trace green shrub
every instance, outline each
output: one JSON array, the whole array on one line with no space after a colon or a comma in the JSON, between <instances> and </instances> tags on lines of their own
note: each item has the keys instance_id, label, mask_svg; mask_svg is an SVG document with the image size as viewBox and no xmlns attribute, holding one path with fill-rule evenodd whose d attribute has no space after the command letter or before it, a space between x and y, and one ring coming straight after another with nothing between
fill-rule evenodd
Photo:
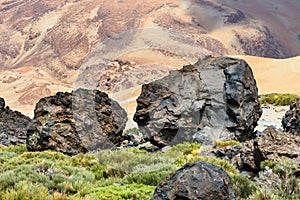
<instances>
[{"instance_id":1,"label":"green shrub","mask_svg":"<svg viewBox=\"0 0 300 200\"><path fill-rule=\"evenodd\" d=\"M261 163L262 172L268 171L260 180L255 180L257 184L249 180L247 177L240 175L238 170L229 162L215 157L199 157L200 144L194 143L184 143L173 146L166 153L158 152L152 153L134 148L116 151L107 150L101 151L95 154L81 154L71 157L58 152L51 151L35 152L27 152L25 146L20 146L0 147L0 199L45 199L60 200L83 199L87 200L106 199L150 199L153 193L155 186L169 175L187 163L201 160L224 168L229 175L238 199L244 198L255 199L300 199L299 195L300 191L299 180L294 175L296 167L290 163L285 161L278 163L270 161L265 161ZM220 147L238 144L234 141L227 141L216 144ZM267 182L276 183L277 186L267 184Z\"/></svg>"},{"instance_id":2,"label":"green shrub","mask_svg":"<svg viewBox=\"0 0 300 200\"><path fill-rule=\"evenodd\" d=\"M282 160L279 162L270 161L266 160L261 163L261 167L264 171L260 172L260 177L259 175L258 181L262 187L265 187L273 193L281 198L288 199L299 199L300 197L300 180L294 175L297 170L297 167L292 163L285 160ZM271 182L271 184L266 184L266 182Z\"/></svg>"},{"instance_id":3,"label":"green shrub","mask_svg":"<svg viewBox=\"0 0 300 200\"><path fill-rule=\"evenodd\" d=\"M269 194L264 190L256 190L253 194L248 197L247 200L274 200L279 199L273 194Z\"/></svg>"},{"instance_id":4,"label":"green shrub","mask_svg":"<svg viewBox=\"0 0 300 200\"><path fill-rule=\"evenodd\" d=\"M0 155L5 155L6 159L1 163L2 170L0 172L0 190L8 195L13 192L17 191L17 185L21 182L25 181L31 184L37 184L46 188L49 190L49 195L57 190L57 194L64 193L67 195L78 193L81 195L85 195L92 185L97 181L103 180L103 176L108 172L106 166L100 164L94 155L88 154L81 154L71 157L58 152L49 151L37 152L25 152L21 154L10 152L2 151ZM22 152L21 150L16 152ZM8 150L4 149L1 150Z\"/></svg>"},{"instance_id":5,"label":"green shrub","mask_svg":"<svg viewBox=\"0 0 300 200\"><path fill-rule=\"evenodd\" d=\"M149 185L155 186L163 180L170 174L178 169L179 167L174 164L165 164L163 165L151 165L153 166L148 168L148 167L136 169L135 171L125 176L122 181L127 184L130 183L135 183Z\"/></svg>"},{"instance_id":6,"label":"green shrub","mask_svg":"<svg viewBox=\"0 0 300 200\"><path fill-rule=\"evenodd\" d=\"M235 194L237 198L245 198L249 197L249 196L254 194L257 190L258 189L256 184L248 179L246 176L238 174L232 174L230 175L231 179L231 182L233 186L234 191L235 189Z\"/></svg>"},{"instance_id":7,"label":"green shrub","mask_svg":"<svg viewBox=\"0 0 300 200\"><path fill-rule=\"evenodd\" d=\"M18 183L17 183L14 189L10 189L4 192L0 192L0 199L11 200L33 200L31 199L38 200L43 200L48 199L49 195L48 194L48 189L42 185L38 184L34 184L26 181L22 181Z\"/></svg>"},{"instance_id":8,"label":"green shrub","mask_svg":"<svg viewBox=\"0 0 300 200\"><path fill-rule=\"evenodd\" d=\"M112 172L119 172L116 175L121 178L130 173L134 172L135 169L140 168L142 167L140 166L147 166L162 165L170 163L171 163L176 159L173 157L171 157L159 152L153 153L146 153L144 152L134 153L135 150L130 149L132 150L128 150L114 151L108 150L102 151L96 154L96 156L98 159L100 163L105 164L110 171L108 171L108 177L113 176Z\"/></svg>"},{"instance_id":9,"label":"green shrub","mask_svg":"<svg viewBox=\"0 0 300 200\"><path fill-rule=\"evenodd\" d=\"M200 157L200 161L201 159L202 161L210 163L214 165L222 167L227 173L237 175L239 174L239 172L233 164L228 161L211 156L206 156L204 157Z\"/></svg>"},{"instance_id":10,"label":"green shrub","mask_svg":"<svg viewBox=\"0 0 300 200\"><path fill-rule=\"evenodd\" d=\"M91 190L89 195L88 196L96 198L100 200L120 200L124 199L133 200L148 200L152 197L155 187L156 186L151 186L140 184L129 184L125 185L112 185L105 187L96 188Z\"/></svg>"},{"instance_id":11,"label":"green shrub","mask_svg":"<svg viewBox=\"0 0 300 200\"><path fill-rule=\"evenodd\" d=\"M178 156L174 162L176 165L180 167L187 163L191 163L201 160L201 157L197 156L189 155L180 155L182 156Z\"/></svg>"},{"instance_id":12,"label":"green shrub","mask_svg":"<svg viewBox=\"0 0 300 200\"><path fill-rule=\"evenodd\" d=\"M296 102L299 97L298 95L290 94L283 94L271 93L273 94L269 94L263 95L260 99L260 103L263 104L271 104L277 106L284 106L289 105Z\"/></svg>"},{"instance_id":13,"label":"green shrub","mask_svg":"<svg viewBox=\"0 0 300 200\"><path fill-rule=\"evenodd\" d=\"M201 147L201 144L197 143L193 143L186 142L179 144L173 145L171 148L167 153L168 155L176 157L180 155L187 155L189 154L198 155Z\"/></svg>"},{"instance_id":14,"label":"green shrub","mask_svg":"<svg viewBox=\"0 0 300 200\"><path fill-rule=\"evenodd\" d=\"M36 171L36 166L32 165L26 165L20 165L15 167L14 169L6 171L0 174L0 189L4 190L7 189L15 187L15 185L22 181L27 181L33 183L38 183L44 185L48 188L50 186L50 182L49 177L46 176L41 174Z\"/></svg>"},{"instance_id":15,"label":"green shrub","mask_svg":"<svg viewBox=\"0 0 300 200\"><path fill-rule=\"evenodd\" d=\"M19 154L23 153L27 151L27 149L26 145L16 145L4 146L0 145L0 152L13 152Z\"/></svg>"},{"instance_id":16,"label":"green shrub","mask_svg":"<svg viewBox=\"0 0 300 200\"><path fill-rule=\"evenodd\" d=\"M218 148L224 148L228 146L233 146L238 145L241 143L235 140L230 140L226 141L216 140L215 143L215 147Z\"/></svg>"},{"instance_id":17,"label":"green shrub","mask_svg":"<svg viewBox=\"0 0 300 200\"><path fill-rule=\"evenodd\" d=\"M132 129L128 129L124 131L123 135L133 134L134 135L138 135L139 133L139 129L137 128L130 128Z\"/></svg>"},{"instance_id":18,"label":"green shrub","mask_svg":"<svg viewBox=\"0 0 300 200\"><path fill-rule=\"evenodd\" d=\"M274 169L277 165L278 163L273 161L267 160L264 161L260 163L260 168L263 170L267 168L265 167L268 167L272 169Z\"/></svg>"}]
</instances>

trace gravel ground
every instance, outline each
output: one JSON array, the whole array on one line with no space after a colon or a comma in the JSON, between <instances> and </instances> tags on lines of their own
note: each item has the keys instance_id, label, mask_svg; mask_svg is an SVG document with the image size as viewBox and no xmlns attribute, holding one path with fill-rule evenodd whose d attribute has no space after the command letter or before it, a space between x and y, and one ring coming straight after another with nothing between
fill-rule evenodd
<instances>
[{"instance_id":1,"label":"gravel ground","mask_svg":"<svg viewBox=\"0 0 300 200\"><path fill-rule=\"evenodd\" d=\"M274 126L278 129L282 130L281 121L286 112L289 110L289 106L278 106L266 105L262 105L263 113L259 121L258 120L258 125L255 130L262 131L268 126Z\"/></svg>"}]
</instances>

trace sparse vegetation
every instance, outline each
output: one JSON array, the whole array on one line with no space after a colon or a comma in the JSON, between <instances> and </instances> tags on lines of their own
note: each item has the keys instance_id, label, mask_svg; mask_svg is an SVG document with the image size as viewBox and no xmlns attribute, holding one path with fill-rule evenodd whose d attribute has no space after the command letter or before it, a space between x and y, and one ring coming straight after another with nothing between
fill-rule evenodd
<instances>
[{"instance_id":1,"label":"sparse vegetation","mask_svg":"<svg viewBox=\"0 0 300 200\"><path fill-rule=\"evenodd\" d=\"M233 187L235 191L236 197L239 199L246 199L251 195L255 194L258 188L256 184L250 180L245 176L238 173L236 174L231 174L231 181L233 185Z\"/></svg>"},{"instance_id":2,"label":"sparse vegetation","mask_svg":"<svg viewBox=\"0 0 300 200\"><path fill-rule=\"evenodd\" d=\"M137 128L133 128L125 130L123 134L126 135L130 134L137 135L139 134L139 129Z\"/></svg>"},{"instance_id":3,"label":"sparse vegetation","mask_svg":"<svg viewBox=\"0 0 300 200\"><path fill-rule=\"evenodd\" d=\"M238 141L234 140L230 140L226 141L216 140L215 143L215 147L218 148L224 148L228 146L233 146L238 145L241 143Z\"/></svg>"},{"instance_id":4,"label":"sparse vegetation","mask_svg":"<svg viewBox=\"0 0 300 200\"><path fill-rule=\"evenodd\" d=\"M298 95L290 94L284 94L273 93L269 94L263 95L262 96L260 99L260 103L263 104L271 104L277 106L286 106L296 102L299 97Z\"/></svg>"},{"instance_id":5,"label":"sparse vegetation","mask_svg":"<svg viewBox=\"0 0 300 200\"><path fill-rule=\"evenodd\" d=\"M261 166L262 169L271 169L274 176L273 178L275 183L280 183L280 190L276 190L272 185L269 185L260 180L257 184L250 180L239 172L230 162L213 157L203 157L199 156L200 145L195 143L184 143L173 146L165 153L158 152L150 153L135 148L124 150L113 151L107 150L101 151L95 154L81 154L71 157L58 152L49 151L39 152L28 152L24 146L20 146L0 147L0 199L16 200L17 199L41 199L62 200L85 199L91 200L98 199L146 199L150 199L154 191L156 185L173 172L188 162L194 162L198 160L202 160L224 168L229 174L238 199L293 199L292 196L299 197L299 179L294 178L295 167L286 162L280 164L268 161L264 161ZM236 142L231 141L221 146L231 145Z\"/></svg>"},{"instance_id":6,"label":"sparse vegetation","mask_svg":"<svg viewBox=\"0 0 300 200\"><path fill-rule=\"evenodd\" d=\"M297 171L297 167L292 163L282 159L279 163L266 160L268 161L261 162L261 168L264 170L260 172L259 176L256 181L264 188L265 192L270 195L271 194L278 199L300 199L300 179L295 176L295 172Z\"/></svg>"}]
</instances>

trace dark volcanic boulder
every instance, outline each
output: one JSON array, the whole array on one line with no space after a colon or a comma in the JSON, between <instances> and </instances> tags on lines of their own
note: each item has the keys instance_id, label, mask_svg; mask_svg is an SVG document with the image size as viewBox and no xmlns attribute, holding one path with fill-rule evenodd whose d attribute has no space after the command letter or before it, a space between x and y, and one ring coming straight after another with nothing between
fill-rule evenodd
<instances>
[{"instance_id":1,"label":"dark volcanic boulder","mask_svg":"<svg viewBox=\"0 0 300 200\"><path fill-rule=\"evenodd\" d=\"M9 146L7 145L25 144L26 142L26 138L27 128L30 124L32 120L28 117L17 111L13 111L8 107L5 108L5 102L3 98L0 98L0 145L2 145Z\"/></svg>"},{"instance_id":2,"label":"dark volcanic boulder","mask_svg":"<svg viewBox=\"0 0 300 200\"><path fill-rule=\"evenodd\" d=\"M195 163L188 163L165 179L156 187L152 200L193 200L197 199L214 200L230 200L235 199L234 191L231 184L229 175L222 168L202 161L199 161Z\"/></svg>"},{"instance_id":3,"label":"dark volcanic boulder","mask_svg":"<svg viewBox=\"0 0 300 200\"><path fill-rule=\"evenodd\" d=\"M293 163L300 168L300 137L290 134L282 132L277 130L273 127L267 127L262 133L258 133L258 135L253 139L234 147L228 147L225 149L213 151L214 155L220 158L224 158L235 164L240 171L245 171L257 173L260 169L260 163L265 160L270 160L278 162L283 159L287 160Z\"/></svg>"},{"instance_id":4,"label":"dark volcanic boulder","mask_svg":"<svg viewBox=\"0 0 300 200\"><path fill-rule=\"evenodd\" d=\"M184 66L181 70L175 71L171 71L169 75L159 80L143 85L141 94L137 100L137 107L134 120L138 125L141 132L148 137L153 144L161 147L175 143L180 143L184 141L196 141L202 143L211 143L217 139L224 137L232 136L241 141L248 139L251 135L262 113L258 98L258 91L252 71L248 64L243 60L225 57L216 58L208 57L192 65Z\"/></svg>"},{"instance_id":5,"label":"dark volcanic boulder","mask_svg":"<svg viewBox=\"0 0 300 200\"><path fill-rule=\"evenodd\" d=\"M282 125L285 132L292 133L292 134L300 136L300 99L295 103L290 106L290 110L286 112L286 113L282 120Z\"/></svg>"},{"instance_id":6,"label":"dark volcanic boulder","mask_svg":"<svg viewBox=\"0 0 300 200\"><path fill-rule=\"evenodd\" d=\"M59 151L71 155L83 152L113 147L113 145L120 144L122 140L122 133L127 121L127 115L124 109L115 101L109 98L108 95L97 90L77 89L71 93L65 92L66 93L59 92L54 96L43 98L37 103L34 113L34 122L28 131L27 138L27 146L29 150L44 150L49 149Z\"/></svg>"},{"instance_id":7,"label":"dark volcanic boulder","mask_svg":"<svg viewBox=\"0 0 300 200\"><path fill-rule=\"evenodd\" d=\"M0 97L0 110L4 109L5 107L5 100L4 99Z\"/></svg>"}]
</instances>

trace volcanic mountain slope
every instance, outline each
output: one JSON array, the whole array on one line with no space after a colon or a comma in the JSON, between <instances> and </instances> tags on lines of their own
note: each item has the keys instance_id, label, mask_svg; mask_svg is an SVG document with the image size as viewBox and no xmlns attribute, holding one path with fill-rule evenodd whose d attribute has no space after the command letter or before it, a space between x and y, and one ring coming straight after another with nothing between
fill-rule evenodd
<instances>
[{"instance_id":1,"label":"volcanic mountain slope","mask_svg":"<svg viewBox=\"0 0 300 200\"><path fill-rule=\"evenodd\" d=\"M137 87L142 84L166 75L170 69L177 69L188 63L193 63L199 58L209 55L217 56L242 54L278 58L284 58L299 55L300 49L300 25L297 20L299 16L300 2L295 0L282 1L276 0L272 1L266 0L257 1L237 0L167 0L157 1L153 0L139 1L128 0L122 1L88 0L84 1L72 0L61 1L57 0L50 1L30 0L0 0L0 67L2 96L6 99L9 105L29 111L39 98L53 94L58 90L70 90L75 87L83 87L96 88L106 92L113 93Z\"/></svg>"}]
</instances>

